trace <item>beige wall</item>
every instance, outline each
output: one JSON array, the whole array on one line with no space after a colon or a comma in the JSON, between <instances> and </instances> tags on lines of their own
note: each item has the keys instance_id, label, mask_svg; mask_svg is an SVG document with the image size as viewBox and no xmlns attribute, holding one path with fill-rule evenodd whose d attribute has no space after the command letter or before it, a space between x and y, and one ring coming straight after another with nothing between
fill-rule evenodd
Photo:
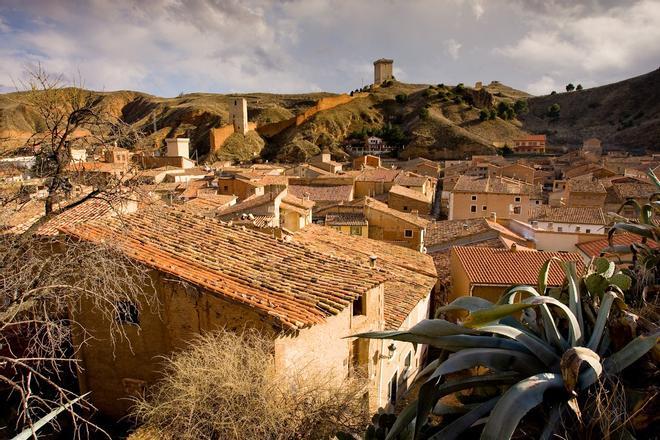
<instances>
[{"instance_id":1,"label":"beige wall","mask_svg":"<svg viewBox=\"0 0 660 440\"><path fill-rule=\"evenodd\" d=\"M604 207L605 201L607 194L605 193L590 193L570 192L566 192L566 206L571 207Z\"/></svg>"},{"instance_id":2,"label":"beige wall","mask_svg":"<svg viewBox=\"0 0 660 440\"><path fill-rule=\"evenodd\" d=\"M372 209L367 206L365 209L365 213L369 226L369 238L385 241L393 242L420 251L423 245L424 230L418 226L409 223L391 215ZM412 237L405 237L405 230L412 231Z\"/></svg>"},{"instance_id":3,"label":"beige wall","mask_svg":"<svg viewBox=\"0 0 660 440\"><path fill-rule=\"evenodd\" d=\"M515 219L523 221L527 221L531 205L529 196L524 194L519 195L513 194L475 193L451 192L449 199L449 220L478 218L489 217L491 212L495 212L498 218L505 219ZM520 214L516 214L510 211L510 205L516 206L520 207ZM476 206L476 212L471 212L471 206ZM520 198L519 202L515 201L516 197ZM472 196L476 196L476 200L472 200ZM486 209L482 209L485 205Z\"/></svg>"},{"instance_id":4,"label":"beige wall","mask_svg":"<svg viewBox=\"0 0 660 440\"><path fill-rule=\"evenodd\" d=\"M421 201L396 194L390 192L388 195L388 205L390 208L405 212L410 212L416 210L421 214L429 214L431 209L431 201Z\"/></svg>"},{"instance_id":5,"label":"beige wall","mask_svg":"<svg viewBox=\"0 0 660 440\"><path fill-rule=\"evenodd\" d=\"M393 182L371 181L355 181L354 188L354 197L357 198L367 196L372 196L384 194L388 193L391 188L394 184Z\"/></svg>"},{"instance_id":6,"label":"beige wall","mask_svg":"<svg viewBox=\"0 0 660 440\"><path fill-rule=\"evenodd\" d=\"M344 233L348 235L351 235L351 226L343 225L341 226L330 226L332 227L336 230L340 232ZM354 228L360 228L360 232L359 236L366 237L368 237L368 229L369 231L368 225L363 225L361 226L354 226Z\"/></svg>"},{"instance_id":7,"label":"beige wall","mask_svg":"<svg viewBox=\"0 0 660 440\"><path fill-rule=\"evenodd\" d=\"M252 195L264 195L264 187L257 187L239 179L231 178L225 179L218 179L218 194L225 195L235 195L240 201Z\"/></svg>"}]
</instances>

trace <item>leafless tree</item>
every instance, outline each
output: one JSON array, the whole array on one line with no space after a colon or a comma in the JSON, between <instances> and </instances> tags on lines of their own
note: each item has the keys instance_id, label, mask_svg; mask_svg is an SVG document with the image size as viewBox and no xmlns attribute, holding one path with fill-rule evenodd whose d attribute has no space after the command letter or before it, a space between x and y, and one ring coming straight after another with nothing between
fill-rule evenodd
<instances>
[{"instance_id":1,"label":"leafless tree","mask_svg":"<svg viewBox=\"0 0 660 440\"><path fill-rule=\"evenodd\" d=\"M352 433L363 433L368 419L364 398L366 382L357 378L338 378L330 374L320 374L302 364L283 373L275 371L273 361L273 342L255 330L233 331L221 330L215 333L203 335L192 341L188 349L166 359L163 380L154 386L147 397L137 398L133 414L144 424L140 429L150 437L172 439L188 439L211 438L234 439L256 438L265 439L327 439L339 432Z\"/></svg>"},{"instance_id":2,"label":"leafless tree","mask_svg":"<svg viewBox=\"0 0 660 440\"><path fill-rule=\"evenodd\" d=\"M56 408L65 408L76 435L84 437L92 423L89 417L91 406L84 399L70 405L78 396L76 386L66 382L77 370L76 354L89 335L75 319L77 307L84 301L92 303L96 311L110 322L115 336L122 337L122 328L115 320L124 304L131 303L152 306L154 302L144 294L143 287L151 282L148 271L111 247L77 242L62 235L43 235L38 232L53 218L93 199L99 199L112 208L122 199L137 197L131 189L131 170L103 179L74 166L72 150L83 148L93 157L112 144L132 148L141 137L127 124L103 110L98 101L98 95L83 89L80 82L66 88L62 77L49 75L39 66L28 71L16 99L37 117L38 122L24 149L35 156L34 178L42 179L45 192L41 197L26 196L23 185L6 185L0 189L0 219L6 214L21 214L22 210L31 209L28 226L19 230L0 227L0 397L10 403L15 424L0 428L0 436L28 428L34 430L36 421ZM76 194L75 185L85 188Z\"/></svg>"}]
</instances>

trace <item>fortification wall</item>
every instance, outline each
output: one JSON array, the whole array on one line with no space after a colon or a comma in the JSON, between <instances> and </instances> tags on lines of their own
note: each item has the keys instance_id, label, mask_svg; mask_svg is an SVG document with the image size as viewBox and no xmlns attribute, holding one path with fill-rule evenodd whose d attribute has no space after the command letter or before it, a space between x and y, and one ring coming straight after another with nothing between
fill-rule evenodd
<instances>
[{"instance_id":1,"label":"fortification wall","mask_svg":"<svg viewBox=\"0 0 660 440\"><path fill-rule=\"evenodd\" d=\"M234 128L233 124L231 124L218 128L212 128L210 131L210 151L213 152L217 151L227 139L232 134L234 133Z\"/></svg>"}]
</instances>

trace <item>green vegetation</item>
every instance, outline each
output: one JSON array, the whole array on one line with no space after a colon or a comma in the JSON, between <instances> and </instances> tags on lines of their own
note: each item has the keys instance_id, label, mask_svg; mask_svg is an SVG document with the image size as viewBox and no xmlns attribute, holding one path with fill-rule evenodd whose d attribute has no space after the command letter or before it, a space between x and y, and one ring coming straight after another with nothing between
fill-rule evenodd
<instances>
[{"instance_id":1,"label":"green vegetation","mask_svg":"<svg viewBox=\"0 0 660 440\"><path fill-rule=\"evenodd\" d=\"M408 101L408 95L404 93L402 94L397 94L395 97L396 102L402 104Z\"/></svg>"},{"instance_id":2,"label":"green vegetation","mask_svg":"<svg viewBox=\"0 0 660 440\"><path fill-rule=\"evenodd\" d=\"M516 115L520 115L528 113L529 110L527 100L523 99L518 99L514 104L513 108L516 114Z\"/></svg>"},{"instance_id":3,"label":"green vegetation","mask_svg":"<svg viewBox=\"0 0 660 440\"><path fill-rule=\"evenodd\" d=\"M490 119L490 111L489 111L485 109L481 109L479 113L479 117L480 121L486 121L486 120Z\"/></svg>"},{"instance_id":4,"label":"green vegetation","mask_svg":"<svg viewBox=\"0 0 660 440\"><path fill-rule=\"evenodd\" d=\"M558 103L555 103L548 107L548 108L546 112L546 116L551 117L549 118L555 119L559 118L561 109Z\"/></svg>"},{"instance_id":5,"label":"green vegetation","mask_svg":"<svg viewBox=\"0 0 660 440\"><path fill-rule=\"evenodd\" d=\"M421 108L419 112L419 117L422 119L428 119L429 115L429 110L426 108Z\"/></svg>"},{"instance_id":6,"label":"green vegetation","mask_svg":"<svg viewBox=\"0 0 660 440\"><path fill-rule=\"evenodd\" d=\"M583 86L580 84L579 83L576 87L577 92L578 91L583 90Z\"/></svg>"},{"instance_id":7,"label":"green vegetation","mask_svg":"<svg viewBox=\"0 0 660 440\"><path fill-rule=\"evenodd\" d=\"M348 138L365 140L370 136L374 136L382 138L387 144L400 147L404 146L409 140L399 125L395 124L391 124L387 123L378 129L363 128L361 131L352 132ZM426 111L428 116L428 109L421 109ZM421 110L420 115L421 117Z\"/></svg>"},{"instance_id":8,"label":"green vegetation","mask_svg":"<svg viewBox=\"0 0 660 440\"><path fill-rule=\"evenodd\" d=\"M575 88L575 87L572 83L568 83L570 84L566 85L566 91L569 92L573 91Z\"/></svg>"}]
</instances>

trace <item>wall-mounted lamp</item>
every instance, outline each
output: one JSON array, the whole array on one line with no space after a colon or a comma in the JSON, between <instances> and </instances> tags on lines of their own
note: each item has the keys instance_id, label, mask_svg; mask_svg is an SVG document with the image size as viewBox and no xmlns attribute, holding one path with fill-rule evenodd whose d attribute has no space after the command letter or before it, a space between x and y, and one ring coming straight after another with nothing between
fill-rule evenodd
<instances>
[{"instance_id":1,"label":"wall-mounted lamp","mask_svg":"<svg viewBox=\"0 0 660 440\"><path fill-rule=\"evenodd\" d=\"M380 358L383 359L392 359L394 355L396 349L396 345L393 343L392 343L387 347L388 351L388 355L380 355Z\"/></svg>"}]
</instances>

